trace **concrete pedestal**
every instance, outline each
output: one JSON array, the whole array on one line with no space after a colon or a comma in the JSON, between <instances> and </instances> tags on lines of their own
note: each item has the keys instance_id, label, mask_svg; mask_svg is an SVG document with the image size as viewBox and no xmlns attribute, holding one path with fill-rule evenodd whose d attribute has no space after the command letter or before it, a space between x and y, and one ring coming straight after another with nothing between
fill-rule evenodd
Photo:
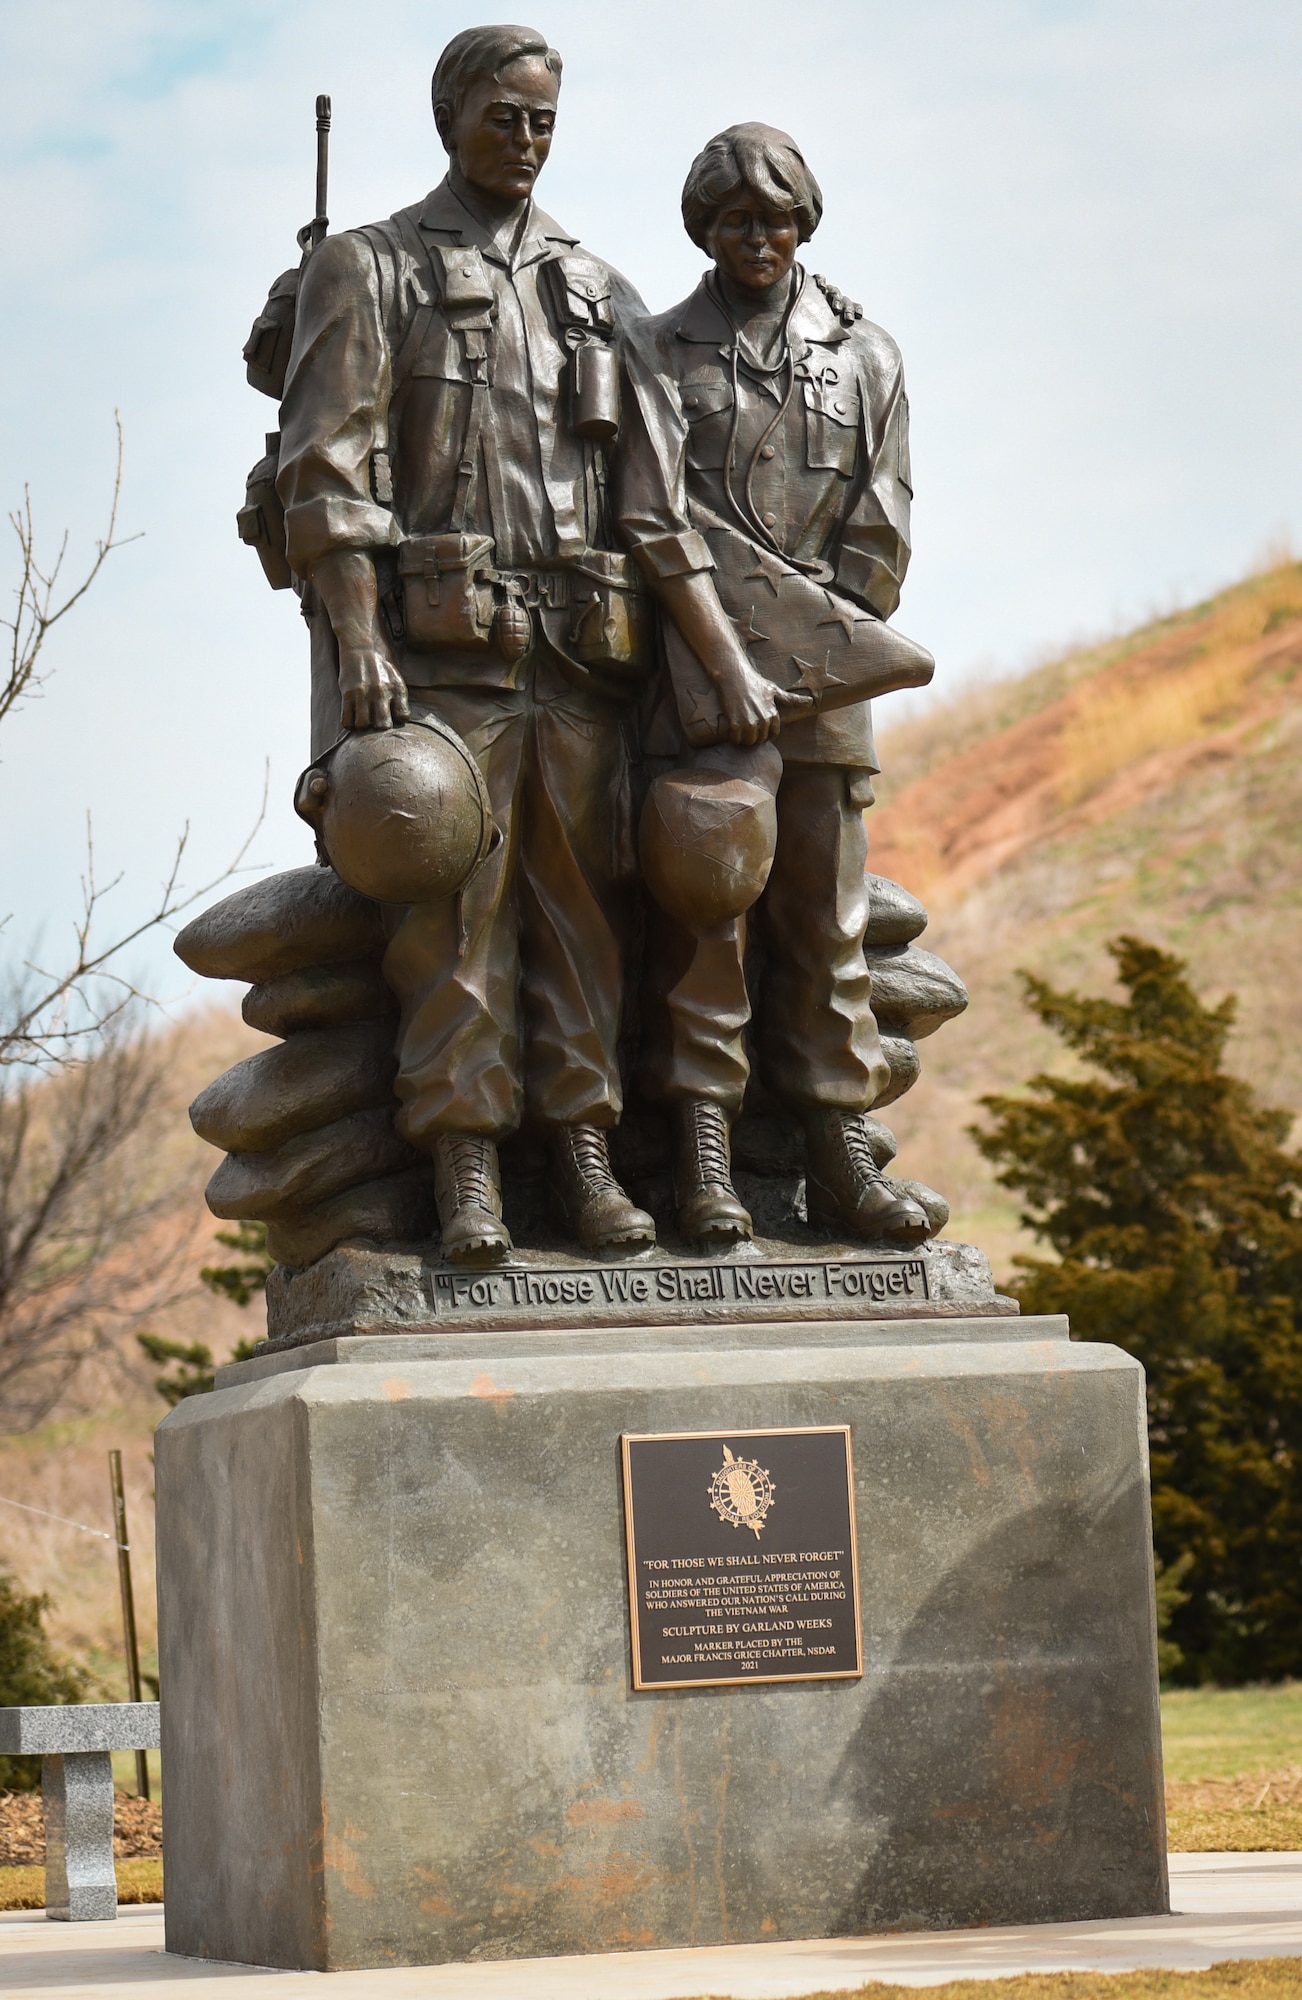
<instances>
[{"instance_id":1,"label":"concrete pedestal","mask_svg":"<svg viewBox=\"0 0 1302 2000\"><path fill-rule=\"evenodd\" d=\"M966 1320L387 1336L330 1341L226 1369L215 1393L181 1403L156 1434L168 1950L241 1962L320 1969L1150 1914L1167 1907L1142 1372L1117 1348L1069 1343L1065 1320ZM619 1433L849 1423L853 1434L865 1669L861 1680L636 1694L631 1688Z\"/></svg>"}]
</instances>

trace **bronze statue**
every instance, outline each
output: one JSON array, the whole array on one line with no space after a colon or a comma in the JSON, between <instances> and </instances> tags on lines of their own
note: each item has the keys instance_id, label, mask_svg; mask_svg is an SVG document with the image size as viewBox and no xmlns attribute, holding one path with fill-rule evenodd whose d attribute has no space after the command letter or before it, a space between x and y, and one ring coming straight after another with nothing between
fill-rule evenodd
<instances>
[{"instance_id":1,"label":"bronze statue","mask_svg":"<svg viewBox=\"0 0 1302 2000\"><path fill-rule=\"evenodd\" d=\"M385 221L324 239L304 264L283 401L277 489L285 511L287 554L314 624L316 752L343 731L398 731L387 773L428 761L412 730L422 722L443 725L468 745L486 784L496 835L458 895L402 904L400 868L382 968L400 1006L397 1085L399 1132L433 1160L444 1251L451 1260L494 1262L512 1248L502 1214L496 1144L530 1113L548 1132L554 1189L570 1232L588 1249L637 1250L654 1242L654 1222L629 1200L611 1172L606 1137L623 1104L616 1045L621 1018L626 888L633 875L627 704L646 665L640 578L615 536L607 490L607 451L617 425L614 335L644 308L629 284L533 203L534 186L551 146L562 62L543 37L519 27L479 27L454 37L433 75L434 116L450 169L433 194ZM322 759L299 800L309 815L330 784Z\"/></svg>"},{"instance_id":2,"label":"bronze statue","mask_svg":"<svg viewBox=\"0 0 1302 2000\"><path fill-rule=\"evenodd\" d=\"M714 267L684 304L652 319L631 287L533 204L554 127L561 59L530 29L496 26L458 34L438 60L432 99L450 170L431 196L382 222L328 236L325 172L330 99L317 100L318 196L300 267L277 278L245 350L249 381L282 405L237 520L275 588L297 588L312 635L312 756L294 803L316 832L319 863L244 889L187 928L176 948L198 972L249 981L245 1018L283 1042L235 1066L191 1107L196 1130L228 1154L207 1193L222 1218L262 1221L287 1284L337 1246L430 1245L454 1264L500 1265L514 1249L503 1212L499 1143L522 1131L506 1158L514 1229L528 1253L558 1255L537 1209L544 1186L568 1243L610 1257L650 1252L661 1214L695 1253L725 1251L753 1236L816 1231L910 1248L945 1226L943 1196L884 1174L896 1142L875 1117L918 1077L917 1042L967 1005L961 980L917 944L927 913L902 887L867 874L863 815L876 769L869 698L931 678L931 655L890 626L910 552L907 412L898 350L841 292L794 261L822 212L819 188L791 138L757 124L712 139L687 176L683 219ZM620 1123L629 1082L638 1115Z\"/></svg>"},{"instance_id":3,"label":"bronze statue","mask_svg":"<svg viewBox=\"0 0 1302 2000\"><path fill-rule=\"evenodd\" d=\"M844 1234L911 1244L930 1234L923 1209L884 1182L863 1117L887 1081L863 947L869 914L864 817L877 767L866 695L929 679L931 657L882 625L896 607L910 551L907 404L897 347L824 279L808 277L794 259L821 219L821 192L793 140L770 127L745 123L716 136L691 166L681 202L687 232L715 264L687 301L628 330L624 340L626 403L618 471L619 523L665 613L666 671L642 743L656 777L642 820L643 864L658 903L647 958L644 1064L650 1089L676 1119L675 1195L682 1234L707 1247L750 1237L751 1219L732 1185L728 1137L750 1074L742 1039L751 1015L745 963L748 922L757 930L768 962L757 1039L768 1082L805 1125L808 1215Z\"/></svg>"}]
</instances>

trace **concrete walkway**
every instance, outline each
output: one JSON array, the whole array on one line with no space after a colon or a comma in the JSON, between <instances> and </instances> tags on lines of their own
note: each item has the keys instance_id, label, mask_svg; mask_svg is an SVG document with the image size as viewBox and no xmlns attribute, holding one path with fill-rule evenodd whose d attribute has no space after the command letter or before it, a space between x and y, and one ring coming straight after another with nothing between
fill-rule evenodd
<instances>
[{"instance_id":1,"label":"concrete walkway","mask_svg":"<svg viewBox=\"0 0 1302 2000\"><path fill-rule=\"evenodd\" d=\"M14 2000L41 1994L47 2000L130 2000L139 1990L154 2000L193 1995L197 1983L228 1987L232 2000L328 1993L330 2000L684 2000L706 1994L737 2000L789 2000L818 1991L847 1991L873 1979L925 1986L956 1978L992 1978L1025 1971L1089 1970L1120 1971L1141 1967L1201 1969L1220 1959L1302 1954L1302 1853L1172 1855L1172 1916L1162 1918L626 1954L334 1974L281 1973L175 1958L164 1954L161 1908L123 1909L116 1923L54 1924L35 1913L0 1914L0 1992Z\"/></svg>"}]
</instances>

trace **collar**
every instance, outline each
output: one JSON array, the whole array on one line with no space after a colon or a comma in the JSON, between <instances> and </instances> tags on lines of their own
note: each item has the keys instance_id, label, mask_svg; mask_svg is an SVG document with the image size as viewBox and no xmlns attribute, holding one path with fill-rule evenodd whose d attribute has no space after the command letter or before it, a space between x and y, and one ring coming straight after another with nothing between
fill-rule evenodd
<instances>
[{"instance_id":1,"label":"collar","mask_svg":"<svg viewBox=\"0 0 1302 2000\"><path fill-rule=\"evenodd\" d=\"M791 315L788 332L797 360L802 359L812 345L835 345L849 338L849 332L833 312L819 285L799 268L803 281L803 289ZM712 344L717 347L730 347L733 335L731 324L702 279L679 313L675 331L682 340Z\"/></svg>"},{"instance_id":2,"label":"collar","mask_svg":"<svg viewBox=\"0 0 1302 2000\"><path fill-rule=\"evenodd\" d=\"M512 265L497 245L489 231L464 205L446 179L427 196L418 217L419 228L435 234L452 237L457 244L477 247L485 258L505 268L516 268L554 255L561 250L573 248L578 241L531 201L519 245Z\"/></svg>"}]
</instances>

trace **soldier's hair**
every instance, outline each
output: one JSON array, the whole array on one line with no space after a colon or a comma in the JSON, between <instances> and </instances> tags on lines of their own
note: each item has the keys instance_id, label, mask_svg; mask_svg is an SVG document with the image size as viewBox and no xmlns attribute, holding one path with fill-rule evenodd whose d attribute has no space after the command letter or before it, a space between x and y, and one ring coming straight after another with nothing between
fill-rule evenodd
<instances>
[{"instance_id":1,"label":"soldier's hair","mask_svg":"<svg viewBox=\"0 0 1302 2000\"><path fill-rule=\"evenodd\" d=\"M823 203L821 190L794 141L786 133L759 122L737 124L714 137L692 163L682 193L682 215L688 235L699 248L706 249L708 233L719 212L747 192L776 212L794 216L802 243L811 237L821 218Z\"/></svg>"},{"instance_id":2,"label":"soldier's hair","mask_svg":"<svg viewBox=\"0 0 1302 2000\"><path fill-rule=\"evenodd\" d=\"M519 25L485 25L460 32L444 49L432 77L431 96L436 119L441 108L455 119L472 85L484 80L495 79L511 62L531 57L542 57L547 68L559 79L562 71L562 58L537 31Z\"/></svg>"}]
</instances>

